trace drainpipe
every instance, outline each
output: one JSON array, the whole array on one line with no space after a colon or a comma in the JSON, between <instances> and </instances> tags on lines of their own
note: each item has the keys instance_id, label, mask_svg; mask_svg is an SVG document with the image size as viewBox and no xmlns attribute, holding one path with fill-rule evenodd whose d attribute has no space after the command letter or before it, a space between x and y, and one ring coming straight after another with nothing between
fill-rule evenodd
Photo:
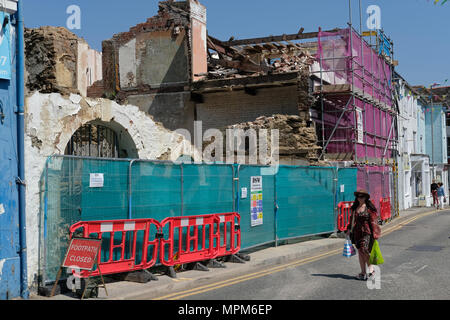
<instances>
[{"instance_id":1,"label":"drainpipe","mask_svg":"<svg viewBox=\"0 0 450 320\"><path fill-rule=\"evenodd\" d=\"M18 210L19 208L19 226L20 252L20 268L21 294L22 298L27 299L29 298L29 293L27 279L27 255L26 232L25 191L26 193L24 160L24 67L24 28L22 4L22 0L18 0L17 22L17 68L17 127L18 166L18 177L17 181L18 185L19 201Z\"/></svg>"}]
</instances>

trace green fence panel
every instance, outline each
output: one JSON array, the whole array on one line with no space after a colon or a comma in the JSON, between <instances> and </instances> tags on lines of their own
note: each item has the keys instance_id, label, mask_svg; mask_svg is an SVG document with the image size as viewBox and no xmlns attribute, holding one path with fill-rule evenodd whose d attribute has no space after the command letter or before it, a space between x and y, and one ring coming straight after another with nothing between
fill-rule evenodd
<instances>
[{"instance_id":1,"label":"green fence panel","mask_svg":"<svg viewBox=\"0 0 450 320\"><path fill-rule=\"evenodd\" d=\"M82 194L83 189L82 182L83 160L79 159L52 157L47 160L46 167L41 178L41 189L44 194L44 198L42 212L40 221L41 227L40 244L40 268L39 272L44 281L56 279L56 275L62 262L69 243L69 228L73 224L82 220Z\"/></svg>"},{"instance_id":2,"label":"green fence panel","mask_svg":"<svg viewBox=\"0 0 450 320\"><path fill-rule=\"evenodd\" d=\"M182 198L181 194L182 186L182 170L180 165L169 163L139 161L132 163L131 170L131 217L134 219L145 219L152 218L160 222L167 218L181 216L182 214ZM137 248L141 248L144 240L143 234L138 234L137 241ZM142 252L137 249L136 256L136 263L139 264L142 259ZM157 230L152 227L149 236L149 240L155 238ZM164 228L165 235L167 239L167 228Z\"/></svg>"},{"instance_id":3,"label":"green fence panel","mask_svg":"<svg viewBox=\"0 0 450 320\"><path fill-rule=\"evenodd\" d=\"M334 209L334 194L335 184L334 180L335 168L303 167L280 166L276 182L277 203L278 207L277 216L277 235L280 240L329 232L333 232L335 228Z\"/></svg>"},{"instance_id":4,"label":"green fence panel","mask_svg":"<svg viewBox=\"0 0 450 320\"><path fill-rule=\"evenodd\" d=\"M127 219L128 199L128 171L129 161L117 161L92 159L88 160L84 159L82 169L82 200L81 205L82 221L115 220ZM103 178L103 183L99 182L95 184L93 174L100 174Z\"/></svg>"},{"instance_id":5,"label":"green fence panel","mask_svg":"<svg viewBox=\"0 0 450 320\"><path fill-rule=\"evenodd\" d=\"M77 158L73 157L50 157L47 162L47 167L41 179L41 223L40 270L44 280L54 281L69 242L69 227L79 221L109 220L132 219L152 218L161 222L168 217L189 216L238 211L241 216L242 250L274 242L276 238L281 240L335 231L336 222L334 207L341 201L352 201L357 179L357 168L305 167L281 166L277 169L259 166L215 164L177 164L158 162ZM110 237L104 234L101 259L107 262ZM103 181L93 186L92 174L101 174ZM126 257L129 257L131 233L127 236ZM137 246L142 247L143 233L138 235ZM116 233L114 240L117 245L121 241L121 235ZM201 233L206 235L213 230L199 228ZM119 258L120 252L113 252L113 261ZM136 264L140 263L141 253L138 249ZM154 238L156 231L151 229L150 239ZM179 250L176 237L175 252ZM257 218L262 211L262 221ZM186 238L186 231L180 235ZM167 238L167 228L163 232Z\"/></svg>"},{"instance_id":6,"label":"green fence panel","mask_svg":"<svg viewBox=\"0 0 450 320\"><path fill-rule=\"evenodd\" d=\"M275 213L274 209L275 197L275 175L271 168L241 165L238 170L239 184L239 202L238 211L241 217L241 248L246 249L271 242L275 241ZM261 201L261 200L252 200L252 177L260 177L262 178L262 203L254 203L257 209L262 207L262 224L252 226L252 220L256 220L258 212L252 204L252 201ZM247 189L247 198L242 198L243 188ZM254 190L254 195L258 192Z\"/></svg>"},{"instance_id":7,"label":"green fence panel","mask_svg":"<svg viewBox=\"0 0 450 320\"><path fill-rule=\"evenodd\" d=\"M131 217L135 219L152 218L156 220L161 221L168 217L182 216L182 205L181 190L182 186L181 171L181 166L169 163L134 162L131 168L131 204L132 212Z\"/></svg>"},{"instance_id":8,"label":"green fence panel","mask_svg":"<svg viewBox=\"0 0 450 320\"><path fill-rule=\"evenodd\" d=\"M183 164L183 216L191 216L208 214L225 213L232 212L234 201L233 186L234 182L233 169L233 165L201 164Z\"/></svg>"},{"instance_id":9,"label":"green fence panel","mask_svg":"<svg viewBox=\"0 0 450 320\"><path fill-rule=\"evenodd\" d=\"M357 174L358 168L338 168L338 178L337 203L342 202L354 201L355 198L354 193L357 188Z\"/></svg>"}]
</instances>

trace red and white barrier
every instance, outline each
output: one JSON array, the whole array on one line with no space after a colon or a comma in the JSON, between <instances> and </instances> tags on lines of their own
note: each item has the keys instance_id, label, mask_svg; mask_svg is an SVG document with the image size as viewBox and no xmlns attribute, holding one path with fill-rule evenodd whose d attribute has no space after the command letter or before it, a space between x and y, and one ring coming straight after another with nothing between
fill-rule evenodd
<instances>
[{"instance_id":1,"label":"red and white barrier","mask_svg":"<svg viewBox=\"0 0 450 320\"><path fill-rule=\"evenodd\" d=\"M345 231L350 223L351 211L351 207L353 203L354 202L340 202L338 205L339 212L338 217L338 230L341 231Z\"/></svg>"},{"instance_id":2,"label":"red and white barrier","mask_svg":"<svg viewBox=\"0 0 450 320\"><path fill-rule=\"evenodd\" d=\"M97 239L103 239L105 233L109 235L109 244L107 253L108 261L101 262L102 252L98 253L97 270L93 271L89 276L96 276L100 274L99 269L103 275L141 270L150 268L156 263L159 245L159 241L158 237L150 241L148 240L150 235L150 229L153 225L157 230L161 230L159 222L153 219L140 219L136 220L93 221L75 223L70 229L70 237L72 238L74 233L79 229L83 229L83 237L88 238L93 234L97 234ZM137 249L137 233L142 230L144 233L142 240L142 247ZM129 239L130 253L130 257L125 259L125 250L127 242L127 238ZM121 233L121 241L118 245L114 243L116 233ZM139 250L141 254L140 264L136 264L136 254ZM120 252L120 259L114 259L114 251L117 257L117 248ZM83 270L82 277L88 277L89 272ZM149 257L148 248L153 245L153 249ZM130 231L132 235L131 238L126 236Z\"/></svg>"},{"instance_id":3,"label":"red and white barrier","mask_svg":"<svg viewBox=\"0 0 450 320\"><path fill-rule=\"evenodd\" d=\"M220 231L219 229L220 219L218 215L213 214L211 215L203 215L188 217L173 217L165 219L161 223L161 231L166 225L169 228L168 239L162 238L160 246L160 260L163 265L171 266L212 259L218 256L219 252Z\"/></svg>"}]
</instances>

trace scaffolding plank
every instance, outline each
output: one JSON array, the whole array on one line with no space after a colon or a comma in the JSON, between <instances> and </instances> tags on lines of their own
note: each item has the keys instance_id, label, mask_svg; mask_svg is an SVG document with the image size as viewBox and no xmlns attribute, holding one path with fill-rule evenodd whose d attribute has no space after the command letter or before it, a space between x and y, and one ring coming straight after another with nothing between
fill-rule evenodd
<instances>
[{"instance_id":1,"label":"scaffolding plank","mask_svg":"<svg viewBox=\"0 0 450 320\"><path fill-rule=\"evenodd\" d=\"M323 85L322 88L322 93L351 93L351 85L349 84L339 84L337 85ZM315 90L317 93L321 93L320 88L320 86L316 86Z\"/></svg>"}]
</instances>

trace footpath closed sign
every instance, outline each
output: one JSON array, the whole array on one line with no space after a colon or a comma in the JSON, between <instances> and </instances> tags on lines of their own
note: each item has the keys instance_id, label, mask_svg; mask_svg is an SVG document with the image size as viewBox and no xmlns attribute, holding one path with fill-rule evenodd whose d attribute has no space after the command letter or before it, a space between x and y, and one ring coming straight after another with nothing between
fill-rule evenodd
<instances>
[{"instance_id":1,"label":"footpath closed sign","mask_svg":"<svg viewBox=\"0 0 450 320\"><path fill-rule=\"evenodd\" d=\"M71 241L68 249L62 267L73 268L75 267L81 270L92 270L96 261L98 252L99 252L101 245L101 240L97 239L89 239L75 238L71 240Z\"/></svg>"}]
</instances>

